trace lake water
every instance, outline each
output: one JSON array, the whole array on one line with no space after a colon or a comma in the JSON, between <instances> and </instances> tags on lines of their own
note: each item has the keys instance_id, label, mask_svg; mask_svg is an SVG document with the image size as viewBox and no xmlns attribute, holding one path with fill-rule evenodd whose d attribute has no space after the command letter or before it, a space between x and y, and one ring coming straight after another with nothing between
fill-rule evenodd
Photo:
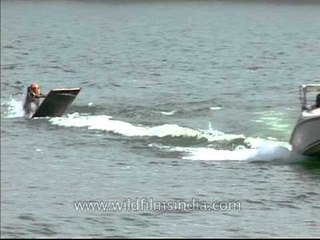
<instances>
[{"instance_id":1,"label":"lake water","mask_svg":"<svg viewBox=\"0 0 320 240\"><path fill-rule=\"evenodd\" d=\"M300 110L298 86L305 83L319 83L320 56L320 1L235 1L115 1L1 1L1 237L17 238L60 237L84 237L91 238L114 237L134 238L139 237L187 237L191 238L218 237L320 237L320 162L292 154L289 139ZM23 116L22 101L27 86L33 82L39 83L45 93L54 88L81 87L81 92L63 117L28 119ZM113 204L121 204L122 209L109 208ZM208 209L214 202L217 209Z\"/></svg>"}]
</instances>

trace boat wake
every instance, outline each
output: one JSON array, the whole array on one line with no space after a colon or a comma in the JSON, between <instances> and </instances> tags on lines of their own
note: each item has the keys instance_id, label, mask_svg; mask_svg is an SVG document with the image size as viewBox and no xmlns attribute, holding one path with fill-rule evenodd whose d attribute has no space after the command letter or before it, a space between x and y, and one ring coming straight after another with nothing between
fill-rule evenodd
<instances>
[{"instance_id":1,"label":"boat wake","mask_svg":"<svg viewBox=\"0 0 320 240\"><path fill-rule=\"evenodd\" d=\"M263 161L284 160L288 159L290 155L290 146L286 146L286 143L265 141L265 140L261 141L261 146L251 147L247 148L241 145L232 150L217 149L209 147L177 147L171 148L166 146L162 146L157 144L152 144L149 146L155 147L171 152L182 152L182 159L193 160L213 160L217 161L228 160L239 161L243 160L254 161ZM256 141L252 139L251 141Z\"/></svg>"},{"instance_id":2,"label":"boat wake","mask_svg":"<svg viewBox=\"0 0 320 240\"><path fill-rule=\"evenodd\" d=\"M269 161L283 159L287 159L291 152L291 145L285 142L281 142L275 139L266 139L247 137L242 134L229 134L213 129L210 123L207 129L194 129L174 124L166 124L155 126L135 125L128 122L113 119L111 116L101 115L88 115L73 113L63 117L51 118L47 119L54 125L66 127L84 127L90 130L97 130L112 133L131 138L147 139L149 147L165 153L177 153L181 159L192 160L232 160ZM16 95L7 99L3 99L1 103L1 113L3 118L18 118L24 116L23 107L23 95Z\"/></svg>"},{"instance_id":3,"label":"boat wake","mask_svg":"<svg viewBox=\"0 0 320 240\"><path fill-rule=\"evenodd\" d=\"M149 142L152 141L148 146L168 153L173 152L179 153L182 159L193 160L238 160L261 161L269 161L288 158L290 154L290 144L285 142L281 142L274 139L266 139L245 137L243 134L229 134L212 129L210 123L208 129L194 129L187 127L180 126L176 124L165 124L157 126L152 126L134 125L125 121L115 120L110 116L103 115L97 116L81 115L75 113L70 114L66 117L53 118L49 119L52 124L67 127L85 127L91 130L97 130L104 131L128 137L147 138Z\"/></svg>"}]
</instances>

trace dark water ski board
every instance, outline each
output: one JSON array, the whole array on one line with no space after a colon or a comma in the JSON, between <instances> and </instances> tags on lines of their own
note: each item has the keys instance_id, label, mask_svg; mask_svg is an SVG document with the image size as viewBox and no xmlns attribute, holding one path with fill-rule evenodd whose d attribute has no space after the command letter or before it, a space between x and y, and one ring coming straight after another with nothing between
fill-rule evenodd
<instances>
[{"instance_id":1,"label":"dark water ski board","mask_svg":"<svg viewBox=\"0 0 320 240\"><path fill-rule=\"evenodd\" d=\"M43 101L37 110L32 117L32 118L37 117L61 117L72 103L77 96L81 89L79 88L66 88L62 89L52 89Z\"/></svg>"}]
</instances>

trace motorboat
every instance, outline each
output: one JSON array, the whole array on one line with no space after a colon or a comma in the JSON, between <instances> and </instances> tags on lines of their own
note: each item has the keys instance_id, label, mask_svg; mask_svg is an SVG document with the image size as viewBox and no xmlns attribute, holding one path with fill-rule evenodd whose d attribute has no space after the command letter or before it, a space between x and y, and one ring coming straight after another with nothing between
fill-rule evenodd
<instances>
[{"instance_id":1,"label":"motorboat","mask_svg":"<svg viewBox=\"0 0 320 240\"><path fill-rule=\"evenodd\" d=\"M300 98L301 104L301 111L297 122L291 135L290 142L292 146L292 151L299 154L306 156L311 156L320 157L320 107L315 108L311 105L315 104L316 96L318 97L320 93L320 84L304 84L299 87Z\"/></svg>"}]
</instances>

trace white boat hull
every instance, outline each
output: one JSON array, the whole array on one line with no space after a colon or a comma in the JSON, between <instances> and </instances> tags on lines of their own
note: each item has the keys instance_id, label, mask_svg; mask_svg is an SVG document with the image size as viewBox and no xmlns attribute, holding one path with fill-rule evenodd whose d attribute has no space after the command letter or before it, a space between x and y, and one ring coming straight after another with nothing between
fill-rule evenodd
<instances>
[{"instance_id":1,"label":"white boat hull","mask_svg":"<svg viewBox=\"0 0 320 240\"><path fill-rule=\"evenodd\" d=\"M292 146L292 151L302 155L309 156L320 156L320 115L311 116L307 116L302 113L300 118L297 123L291 136L290 142Z\"/></svg>"}]
</instances>

